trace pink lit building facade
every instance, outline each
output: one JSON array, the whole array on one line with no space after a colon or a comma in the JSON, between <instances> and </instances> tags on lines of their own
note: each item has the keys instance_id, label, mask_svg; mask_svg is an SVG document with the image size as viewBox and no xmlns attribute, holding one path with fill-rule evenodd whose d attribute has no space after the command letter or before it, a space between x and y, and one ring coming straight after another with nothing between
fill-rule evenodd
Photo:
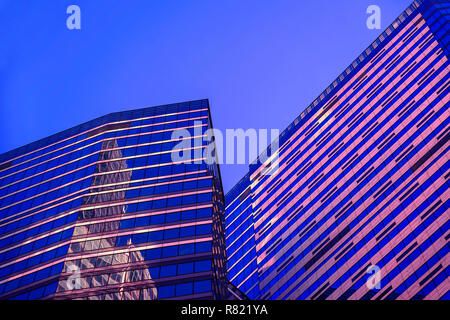
<instances>
[{"instance_id":1,"label":"pink lit building facade","mask_svg":"<svg viewBox=\"0 0 450 320\"><path fill-rule=\"evenodd\" d=\"M250 167L249 173L226 196L226 237L229 280L252 299L448 299L450 286L449 246L450 188L449 140L450 136L449 85L450 81L448 17L450 6L449 2L424 0L414 2L279 136L279 150L270 150L271 157L264 164L257 160Z\"/></svg>"}]
</instances>

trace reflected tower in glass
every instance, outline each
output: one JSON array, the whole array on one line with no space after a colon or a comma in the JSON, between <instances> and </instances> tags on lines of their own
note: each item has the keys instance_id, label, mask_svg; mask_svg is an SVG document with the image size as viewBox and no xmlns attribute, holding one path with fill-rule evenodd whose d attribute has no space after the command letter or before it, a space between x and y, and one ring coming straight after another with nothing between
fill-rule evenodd
<instances>
[{"instance_id":1,"label":"reflected tower in glass","mask_svg":"<svg viewBox=\"0 0 450 320\"><path fill-rule=\"evenodd\" d=\"M110 114L52 136L0 155L0 299L225 299L227 295L224 225L224 198L218 166L204 161L202 152L206 147L205 131L212 127L208 99ZM192 147L181 150L191 155L190 160L174 162L172 156L181 140L191 143ZM173 138L174 130L187 130L191 137Z\"/></svg>"},{"instance_id":2,"label":"reflected tower in glass","mask_svg":"<svg viewBox=\"0 0 450 320\"><path fill-rule=\"evenodd\" d=\"M281 147L264 153L271 155L267 160L257 161L250 165L249 172L226 196L226 236L229 280L245 294L260 299L449 299L450 281L449 248L450 178L449 43L449 21L450 3L446 1L417 0L412 3L336 80L281 133L276 144Z\"/></svg>"}]
</instances>

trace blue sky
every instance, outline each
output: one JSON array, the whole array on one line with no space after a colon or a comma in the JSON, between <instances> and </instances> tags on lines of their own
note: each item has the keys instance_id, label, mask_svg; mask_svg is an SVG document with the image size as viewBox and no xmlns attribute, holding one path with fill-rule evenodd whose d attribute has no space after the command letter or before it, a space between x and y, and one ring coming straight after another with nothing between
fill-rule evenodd
<instances>
[{"instance_id":1,"label":"blue sky","mask_svg":"<svg viewBox=\"0 0 450 320\"><path fill-rule=\"evenodd\" d=\"M381 8L382 29L386 28L411 2L411 0L317 0L311 1L289 0L272 1L252 0L95 0L0 0L0 154L7 151L111 112L204 98L210 99L214 127L220 129L277 128L281 131L310 103L383 31L366 28L366 8L373 3ZM247 171L247 165L221 165L221 171L225 191L229 190ZM76 3L81 9L81 30L67 30L66 25L66 7Z\"/></svg>"}]
</instances>

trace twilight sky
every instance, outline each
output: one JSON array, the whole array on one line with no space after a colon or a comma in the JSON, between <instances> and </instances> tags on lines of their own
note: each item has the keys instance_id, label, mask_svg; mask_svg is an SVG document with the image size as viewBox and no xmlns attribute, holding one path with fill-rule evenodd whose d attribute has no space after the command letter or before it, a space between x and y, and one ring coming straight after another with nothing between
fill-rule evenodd
<instances>
[{"instance_id":1,"label":"twilight sky","mask_svg":"<svg viewBox=\"0 0 450 320\"><path fill-rule=\"evenodd\" d=\"M214 127L220 129L277 128L281 131L335 79L413 0L279 0L49 0L0 0L0 154L10 150L111 112L205 98L210 100ZM221 165L224 190L228 191L247 171L248 165ZM366 26L366 8L373 3L381 8L382 30L369 30ZM81 30L68 30L66 26L66 7L76 3L81 9Z\"/></svg>"}]
</instances>

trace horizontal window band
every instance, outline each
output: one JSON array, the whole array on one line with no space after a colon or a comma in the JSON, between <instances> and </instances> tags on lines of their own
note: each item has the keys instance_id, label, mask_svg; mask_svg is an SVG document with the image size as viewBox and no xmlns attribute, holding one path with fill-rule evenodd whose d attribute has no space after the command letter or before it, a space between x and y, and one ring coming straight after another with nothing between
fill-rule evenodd
<instances>
[{"instance_id":1,"label":"horizontal window band","mask_svg":"<svg viewBox=\"0 0 450 320\"><path fill-rule=\"evenodd\" d=\"M417 169L418 169L429 159L447 143L450 139L450 133L447 133L444 137L444 138L440 140L423 156L414 164L413 164L411 168L414 173Z\"/></svg>"},{"instance_id":2,"label":"horizontal window band","mask_svg":"<svg viewBox=\"0 0 450 320\"><path fill-rule=\"evenodd\" d=\"M315 178L311 184L309 185L308 186L309 189L312 189L317 182L324 176L324 175L323 171L319 176Z\"/></svg>"},{"instance_id":3,"label":"horizontal window band","mask_svg":"<svg viewBox=\"0 0 450 320\"><path fill-rule=\"evenodd\" d=\"M375 170L374 166L371 166L361 177L357 179L356 183L358 184L364 180Z\"/></svg>"},{"instance_id":4,"label":"horizontal window band","mask_svg":"<svg viewBox=\"0 0 450 320\"><path fill-rule=\"evenodd\" d=\"M378 121L377 121L369 127L362 135L362 137L363 139L375 129L378 124Z\"/></svg>"},{"instance_id":5,"label":"horizontal window band","mask_svg":"<svg viewBox=\"0 0 450 320\"><path fill-rule=\"evenodd\" d=\"M363 111L361 111L358 116L351 121L347 126L349 128L350 128L354 125L360 120L363 115Z\"/></svg>"},{"instance_id":6,"label":"horizontal window band","mask_svg":"<svg viewBox=\"0 0 450 320\"><path fill-rule=\"evenodd\" d=\"M432 110L415 126L418 128L419 128L426 123L435 112L436 111Z\"/></svg>"},{"instance_id":7,"label":"horizontal window band","mask_svg":"<svg viewBox=\"0 0 450 320\"><path fill-rule=\"evenodd\" d=\"M396 55L398 56L396 57L383 69L387 70L391 68L396 62L398 62L401 57L400 55Z\"/></svg>"},{"instance_id":8,"label":"horizontal window band","mask_svg":"<svg viewBox=\"0 0 450 320\"><path fill-rule=\"evenodd\" d=\"M298 235L298 238L302 238L302 236L306 234L316 223L316 222L314 219L309 225L305 227L303 231Z\"/></svg>"},{"instance_id":9,"label":"horizontal window band","mask_svg":"<svg viewBox=\"0 0 450 320\"><path fill-rule=\"evenodd\" d=\"M383 231L376 237L376 241L378 241L385 236L388 232L392 230L392 228L396 226L396 222L394 222L391 224Z\"/></svg>"},{"instance_id":10,"label":"horizontal window band","mask_svg":"<svg viewBox=\"0 0 450 320\"><path fill-rule=\"evenodd\" d=\"M120 174L122 174L136 170L142 169L157 168L165 166L169 166L181 164L189 163L193 161L203 161L206 159L204 158L198 158L191 161L192 160L187 160L176 162L172 162L162 163L154 165L151 165L143 167L130 168L107 172L95 174L92 176L98 176L103 175L105 176L110 175L115 173ZM24 202L29 201L35 198L43 195L53 191L45 191L47 192L40 193L33 196L14 203L1 208L0 209L4 210L17 205ZM86 179L85 177L75 181L79 182L84 180ZM58 187L54 189L59 189ZM0 219L0 223L1 221L3 219ZM87 166L88 167L92 165Z\"/></svg>"},{"instance_id":11,"label":"horizontal window band","mask_svg":"<svg viewBox=\"0 0 450 320\"><path fill-rule=\"evenodd\" d=\"M386 52L386 48L383 48L370 62L372 64L381 57L382 54Z\"/></svg>"},{"instance_id":12,"label":"horizontal window band","mask_svg":"<svg viewBox=\"0 0 450 320\"><path fill-rule=\"evenodd\" d=\"M342 250L335 258L335 261L339 260L340 257L344 255L348 250L349 252L349 249L353 246L353 242L351 242L343 249Z\"/></svg>"},{"instance_id":13,"label":"horizontal window band","mask_svg":"<svg viewBox=\"0 0 450 320\"><path fill-rule=\"evenodd\" d=\"M299 176L307 170L311 164L311 160L295 175L298 176Z\"/></svg>"},{"instance_id":14,"label":"horizontal window band","mask_svg":"<svg viewBox=\"0 0 450 320\"><path fill-rule=\"evenodd\" d=\"M52 295L52 299L56 300L59 299L67 299L68 296L71 299L78 299L84 297L88 297L94 294L110 294L129 289L131 290L148 289L150 285L155 285L160 286L172 284L177 283L176 280L180 283L184 282L188 280L198 280L198 281L211 279L213 278L211 270L206 272L190 274L188 277L183 276L179 276L163 278L162 281L155 281L158 279L143 280L132 282L119 283L117 284L98 287L92 287L84 289L67 291L58 292ZM206 293L202 294L192 294L188 296L193 298L199 296L205 295ZM208 293L207 296L211 295L213 293Z\"/></svg>"},{"instance_id":15,"label":"horizontal window band","mask_svg":"<svg viewBox=\"0 0 450 320\"><path fill-rule=\"evenodd\" d=\"M292 212L288 218L287 219L288 222L294 218L300 211L301 213L302 208L303 210L303 205L300 206Z\"/></svg>"},{"instance_id":16,"label":"horizontal window band","mask_svg":"<svg viewBox=\"0 0 450 320\"><path fill-rule=\"evenodd\" d=\"M281 236L273 245L266 250L266 255L270 254L277 246L278 245L282 242L283 238Z\"/></svg>"},{"instance_id":17,"label":"horizontal window band","mask_svg":"<svg viewBox=\"0 0 450 320\"><path fill-rule=\"evenodd\" d=\"M399 162L405 158L407 154L413 150L414 149L414 145L412 144L406 148L395 160L395 162Z\"/></svg>"},{"instance_id":18,"label":"horizontal window band","mask_svg":"<svg viewBox=\"0 0 450 320\"><path fill-rule=\"evenodd\" d=\"M387 289L383 291L384 292L380 294L376 299L376 300L380 300L383 299L384 295L385 297L388 292L392 290L392 285L390 285Z\"/></svg>"},{"instance_id":19,"label":"horizontal window band","mask_svg":"<svg viewBox=\"0 0 450 320\"><path fill-rule=\"evenodd\" d=\"M181 244L194 244L213 240L211 236L204 236L191 239L185 241L175 240L170 240L162 243L159 241L152 244L149 243L137 244L132 247L114 247L85 252L71 253L66 255L61 258L57 258L58 261L62 260L67 261L77 259L97 258L99 254L104 255L127 253L143 250L158 248L162 248L165 246L177 246ZM11 278L7 278L0 280L0 284L13 280L24 275L24 271L18 271L18 274ZM24 260L30 258L31 256L22 257L17 261L3 265L2 267L8 266ZM70 243L70 239L61 245L54 247L57 248L63 246ZM45 252L53 250L55 248L51 247L49 248L45 248ZM28 270L33 270L37 268L33 267ZM32 255L36 256L37 254ZM38 253L42 253L42 251Z\"/></svg>"},{"instance_id":20,"label":"horizontal window band","mask_svg":"<svg viewBox=\"0 0 450 320\"><path fill-rule=\"evenodd\" d=\"M437 209L443 205L442 201L439 198L439 201L438 201L428 210L421 216L421 220L422 220L426 219L428 215L437 210L434 209Z\"/></svg>"},{"instance_id":21,"label":"horizontal window band","mask_svg":"<svg viewBox=\"0 0 450 320\"><path fill-rule=\"evenodd\" d=\"M357 153L351 157L342 167L342 171L345 171L349 165L350 165L354 162L353 161L360 155Z\"/></svg>"},{"instance_id":22,"label":"horizontal window band","mask_svg":"<svg viewBox=\"0 0 450 320\"><path fill-rule=\"evenodd\" d=\"M353 202L351 201L345 205L335 216L335 219L337 219L350 208L353 204Z\"/></svg>"},{"instance_id":23,"label":"horizontal window band","mask_svg":"<svg viewBox=\"0 0 450 320\"><path fill-rule=\"evenodd\" d=\"M287 266L294 258L295 257L291 256L283 262L280 267L277 268L277 272L279 272Z\"/></svg>"},{"instance_id":24,"label":"horizontal window band","mask_svg":"<svg viewBox=\"0 0 450 320\"><path fill-rule=\"evenodd\" d=\"M12 162L10 161L11 162L7 162L0 165L0 171L2 171L12 166Z\"/></svg>"},{"instance_id":25,"label":"horizontal window band","mask_svg":"<svg viewBox=\"0 0 450 320\"><path fill-rule=\"evenodd\" d=\"M389 181L380 189L373 195L373 198L376 199L383 194L386 190L392 183L391 179L390 181Z\"/></svg>"},{"instance_id":26,"label":"horizontal window band","mask_svg":"<svg viewBox=\"0 0 450 320\"><path fill-rule=\"evenodd\" d=\"M100 155L106 152L118 151L128 149L136 148L141 145L135 145L131 146L127 146L119 148L115 148L106 150L102 149L98 149L91 153L77 158L50 168L39 172L8 184L0 187L0 189L31 179L35 177L43 174L49 172L62 168L67 165L72 164L78 161L92 157L96 155ZM26 168L22 169L18 171L2 177L3 179L8 177L33 168L62 157L70 154L93 146L101 142L105 142L109 140L107 138L106 140L102 140L82 148L78 150L74 150L64 154L59 155L55 158L49 159L45 161ZM186 139L162 140L157 142L145 144L141 146L146 146L171 142L175 142L185 140L189 140L199 138L199 136L194 136ZM139 158L139 156L145 156L143 155L136 155L131 157L118 157L114 159L104 160L98 158L95 163L99 163ZM163 153L161 152L153 153L153 155L168 153L172 153L172 151L167 151ZM194 127L187 127L188 130ZM83 168L86 166L78 168L73 170ZM138 134L133 136L139 136ZM205 145L201 147L207 147ZM92 162L89 166L93 164ZM130 136L126 136L125 138Z\"/></svg>"},{"instance_id":27,"label":"horizontal window band","mask_svg":"<svg viewBox=\"0 0 450 320\"><path fill-rule=\"evenodd\" d=\"M416 240L409 248L404 251L401 255L396 258L396 261L399 262L410 253L412 249L414 249L418 244Z\"/></svg>"},{"instance_id":28,"label":"horizontal window band","mask_svg":"<svg viewBox=\"0 0 450 320\"><path fill-rule=\"evenodd\" d=\"M0 226L4 226L32 216L41 213L46 210L54 209L54 208L68 203L72 201L78 200L83 198L87 195L86 191L90 188L86 188L79 191L70 195L66 196L67 199L62 198L58 198L50 202L43 203L40 207L34 207L7 217L0 219ZM156 180L157 178L161 178L180 177L186 175L185 173L168 176L158 177L149 180ZM206 170L199 171L194 171L188 174L199 174L206 173ZM139 180L134 180L134 182L139 182ZM75 211L71 211L71 213L76 212L76 208ZM46 222L52 220L45 220Z\"/></svg>"},{"instance_id":29,"label":"horizontal window band","mask_svg":"<svg viewBox=\"0 0 450 320\"><path fill-rule=\"evenodd\" d=\"M337 146L336 146L334 150L333 149L329 155L328 153L328 157L331 158L338 152L339 152L342 147L344 144L344 142L342 142Z\"/></svg>"},{"instance_id":30,"label":"horizontal window band","mask_svg":"<svg viewBox=\"0 0 450 320\"><path fill-rule=\"evenodd\" d=\"M329 190L329 193L321 199L321 203L322 203L328 200L328 198L330 198L337 190L338 189L336 185L330 192Z\"/></svg>"},{"instance_id":31,"label":"horizontal window band","mask_svg":"<svg viewBox=\"0 0 450 320\"><path fill-rule=\"evenodd\" d=\"M87 138L89 138L96 135L100 133L103 133L108 131L121 129L130 128L131 122L122 122L124 123L111 124L107 124L107 125L91 131L87 133Z\"/></svg>"},{"instance_id":32,"label":"horizontal window band","mask_svg":"<svg viewBox=\"0 0 450 320\"><path fill-rule=\"evenodd\" d=\"M312 253L313 255L325 245L330 239L330 237L327 237L319 246L312 251Z\"/></svg>"},{"instance_id":33,"label":"horizontal window band","mask_svg":"<svg viewBox=\"0 0 450 320\"><path fill-rule=\"evenodd\" d=\"M448 80L448 81L444 83L441 87L441 88L436 91L436 94L439 95L445 90L449 88L450 84L450 80Z\"/></svg>"},{"instance_id":34,"label":"horizontal window band","mask_svg":"<svg viewBox=\"0 0 450 320\"><path fill-rule=\"evenodd\" d=\"M327 252L345 236L350 230L349 226L346 226L343 230L330 241L320 250L308 261L306 263L304 267L305 271L311 268L320 258L324 257Z\"/></svg>"},{"instance_id":35,"label":"horizontal window band","mask_svg":"<svg viewBox=\"0 0 450 320\"><path fill-rule=\"evenodd\" d=\"M418 186L419 188L419 182L417 182L407 190L399 199L401 201L402 201L410 195L413 191L417 189Z\"/></svg>"},{"instance_id":36,"label":"horizontal window band","mask_svg":"<svg viewBox=\"0 0 450 320\"><path fill-rule=\"evenodd\" d=\"M419 285L422 286L429 280L440 270L443 268L442 264L439 264L434 270L427 275L424 279L419 282Z\"/></svg>"},{"instance_id":37,"label":"horizontal window band","mask_svg":"<svg viewBox=\"0 0 450 320\"><path fill-rule=\"evenodd\" d=\"M404 114L410 110L412 106L417 102L413 99L402 111L398 113L398 117L400 117L401 118Z\"/></svg>"},{"instance_id":38,"label":"horizontal window band","mask_svg":"<svg viewBox=\"0 0 450 320\"><path fill-rule=\"evenodd\" d=\"M14 158L10 159L10 161L14 161L19 158L24 157L42 150L64 142L83 135L93 130L99 129L100 127L108 125L119 124L125 122L129 122L129 120L122 121L113 121L97 126L99 127L92 128L61 140L55 142L37 149L21 155ZM170 116L171 115L176 115L208 111L208 108L204 108L172 113L162 114L155 116L146 117L133 119L133 122L141 120L145 120L154 118ZM55 152L68 147L88 140L86 138L81 140L65 146L59 149L53 150L49 152L54 152ZM187 118L176 120L177 122L189 120L193 120L197 118L207 118L206 116L201 117ZM22 164L34 160L49 153L48 152L30 159L25 162L19 163ZM167 124L164 122L160 123L154 123L149 126L154 126L163 124ZM139 127L132 127L135 128L141 128Z\"/></svg>"},{"instance_id":39,"label":"horizontal window band","mask_svg":"<svg viewBox=\"0 0 450 320\"><path fill-rule=\"evenodd\" d=\"M370 261L366 266L361 269L351 280L353 284L357 279L359 279L364 273L365 275L366 271L372 264Z\"/></svg>"},{"instance_id":40,"label":"horizontal window band","mask_svg":"<svg viewBox=\"0 0 450 320\"><path fill-rule=\"evenodd\" d=\"M325 290L330 284L330 282L325 283L318 291L317 289L317 292L313 295L312 295L310 299L313 300Z\"/></svg>"},{"instance_id":41,"label":"horizontal window band","mask_svg":"<svg viewBox=\"0 0 450 320\"><path fill-rule=\"evenodd\" d=\"M412 69L417 63L416 61L412 61L414 62L404 71L400 74L401 79L402 78L412 70Z\"/></svg>"},{"instance_id":42,"label":"horizontal window band","mask_svg":"<svg viewBox=\"0 0 450 320\"><path fill-rule=\"evenodd\" d=\"M342 108L337 114L336 113L335 119L339 118L350 106L350 103L348 103L343 107Z\"/></svg>"},{"instance_id":43,"label":"horizontal window band","mask_svg":"<svg viewBox=\"0 0 450 320\"><path fill-rule=\"evenodd\" d=\"M88 207L90 206L78 207L74 208L71 210L55 216L51 216L49 219L36 221L36 223L17 230L17 229L10 233L2 235L0 239L4 239L22 232L42 225L79 212L85 210L102 209L106 209L115 207L120 206L125 206L131 204L137 204L142 201L136 200L138 201L129 201L121 203L112 203L100 206ZM200 208L204 208L211 207L213 203L209 204L201 205L196 203L196 206L183 205L181 206L167 207L156 209L151 209L139 211L132 213L127 213L127 216L131 217L135 216L140 216L145 213L153 213L153 215L160 214L164 212L170 213L179 211L195 209L196 207ZM96 217L92 219L85 219L86 223L94 223L98 220L105 220L106 217ZM120 218L116 218L120 215L108 217L108 221L111 222L117 219L122 219ZM190 193L191 196L195 193Z\"/></svg>"}]
</instances>

